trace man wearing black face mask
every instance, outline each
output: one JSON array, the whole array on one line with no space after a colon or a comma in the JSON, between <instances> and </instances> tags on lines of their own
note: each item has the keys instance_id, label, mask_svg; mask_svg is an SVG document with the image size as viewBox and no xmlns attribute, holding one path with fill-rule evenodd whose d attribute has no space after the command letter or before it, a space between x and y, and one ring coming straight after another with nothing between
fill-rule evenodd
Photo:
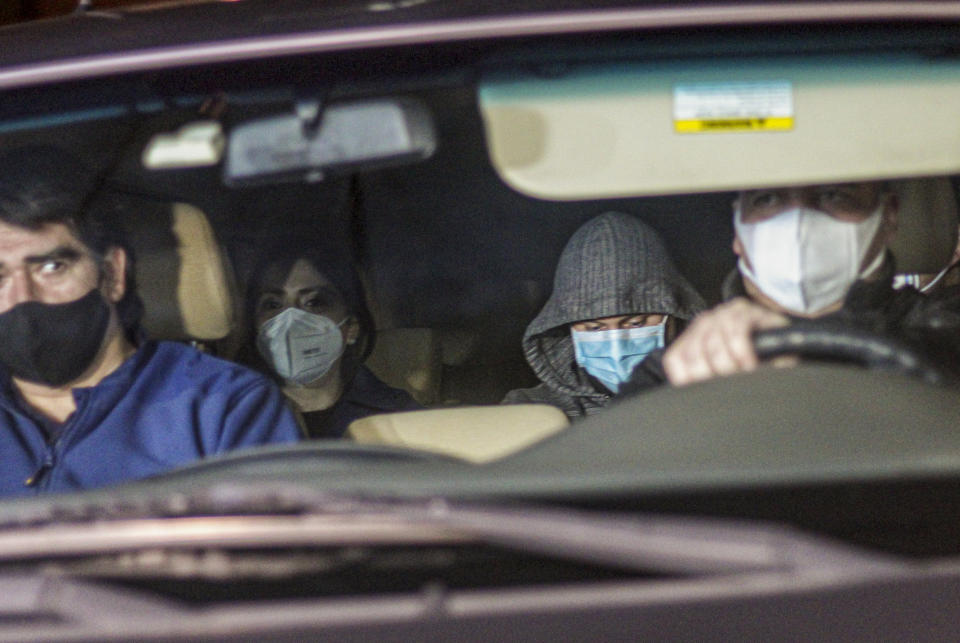
<instances>
[{"instance_id":1,"label":"man wearing black face mask","mask_svg":"<svg viewBox=\"0 0 960 643\"><path fill-rule=\"evenodd\" d=\"M0 160L0 495L86 488L148 476L193 460L243 446L297 440L298 429L276 389L259 375L178 344L142 341L138 328L141 306L133 288L131 257L105 205L91 205L91 183L82 167L59 150L30 148L7 153Z\"/></svg>"}]
</instances>

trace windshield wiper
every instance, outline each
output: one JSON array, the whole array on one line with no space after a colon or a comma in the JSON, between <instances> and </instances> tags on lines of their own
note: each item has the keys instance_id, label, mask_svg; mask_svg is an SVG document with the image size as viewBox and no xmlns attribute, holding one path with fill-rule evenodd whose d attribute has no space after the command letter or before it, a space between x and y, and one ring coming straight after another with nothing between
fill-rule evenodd
<instances>
[{"instance_id":1,"label":"windshield wiper","mask_svg":"<svg viewBox=\"0 0 960 643\"><path fill-rule=\"evenodd\" d=\"M272 548L480 543L530 553L657 573L700 574L804 570L876 571L903 566L899 559L850 547L784 527L752 522L687 517L622 515L568 509L456 502L439 498L412 500L334 496L291 487L270 489L223 484L192 495L167 498L160 507L155 500L141 504L91 503L59 512L48 506L45 521L38 515L0 525L0 562L171 548Z\"/></svg>"}]
</instances>

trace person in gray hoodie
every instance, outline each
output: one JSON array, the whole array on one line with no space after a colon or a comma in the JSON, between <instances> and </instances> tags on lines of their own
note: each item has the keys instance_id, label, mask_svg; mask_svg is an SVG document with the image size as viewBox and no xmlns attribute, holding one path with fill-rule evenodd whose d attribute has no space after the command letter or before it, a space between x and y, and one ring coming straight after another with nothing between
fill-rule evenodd
<instances>
[{"instance_id":1,"label":"person in gray hoodie","mask_svg":"<svg viewBox=\"0 0 960 643\"><path fill-rule=\"evenodd\" d=\"M705 306L704 300L675 267L657 233L637 218L623 213L609 212L589 220L576 231L563 250L555 274L553 292L541 311L527 328L522 341L526 360L542 383L536 387L509 391L502 403L546 403L560 408L572 419L600 411L617 394L620 384L628 380L633 369L650 352L665 345Z\"/></svg>"}]
</instances>

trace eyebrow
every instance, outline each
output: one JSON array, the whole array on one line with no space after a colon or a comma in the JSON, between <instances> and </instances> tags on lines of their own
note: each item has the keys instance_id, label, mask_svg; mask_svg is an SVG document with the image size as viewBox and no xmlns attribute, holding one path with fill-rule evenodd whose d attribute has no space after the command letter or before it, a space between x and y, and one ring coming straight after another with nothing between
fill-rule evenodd
<instances>
[{"instance_id":1,"label":"eyebrow","mask_svg":"<svg viewBox=\"0 0 960 643\"><path fill-rule=\"evenodd\" d=\"M26 257L24 261L29 264L41 264L53 260L77 260L82 256L80 251L75 248L68 246L59 246L51 251L41 255L31 255Z\"/></svg>"},{"instance_id":2,"label":"eyebrow","mask_svg":"<svg viewBox=\"0 0 960 643\"><path fill-rule=\"evenodd\" d=\"M339 292L333 287L329 285L323 285L321 286L302 288L296 291L296 296L298 297L312 293L327 294L335 296L339 296ZM262 297L268 295L286 295L286 290L279 288L270 288L262 291L259 296Z\"/></svg>"},{"instance_id":3,"label":"eyebrow","mask_svg":"<svg viewBox=\"0 0 960 643\"><path fill-rule=\"evenodd\" d=\"M297 295L301 296L314 293L321 294L327 294L329 295L338 296L338 291L330 285L324 285L320 286L304 288L298 290Z\"/></svg>"},{"instance_id":4,"label":"eyebrow","mask_svg":"<svg viewBox=\"0 0 960 643\"><path fill-rule=\"evenodd\" d=\"M82 257L82 253L76 248L69 246L58 246L49 252L39 255L30 255L24 258L24 263L31 265L37 265L49 262L55 260L75 261ZM6 264L0 262L0 268L4 268Z\"/></svg>"}]
</instances>

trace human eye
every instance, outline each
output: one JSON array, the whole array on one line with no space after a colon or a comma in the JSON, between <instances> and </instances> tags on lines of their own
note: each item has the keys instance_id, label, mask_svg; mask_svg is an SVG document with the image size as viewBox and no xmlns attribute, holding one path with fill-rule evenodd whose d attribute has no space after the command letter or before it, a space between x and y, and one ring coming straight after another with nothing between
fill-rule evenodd
<instances>
[{"instance_id":1,"label":"human eye","mask_svg":"<svg viewBox=\"0 0 960 643\"><path fill-rule=\"evenodd\" d=\"M271 296L261 297L256 308L260 312L272 312L278 310L282 307L282 304L278 298Z\"/></svg>"},{"instance_id":2,"label":"human eye","mask_svg":"<svg viewBox=\"0 0 960 643\"><path fill-rule=\"evenodd\" d=\"M64 273L69 266L69 264L66 260L57 258L52 258L39 263L36 267L36 274L47 277L54 276Z\"/></svg>"},{"instance_id":3,"label":"human eye","mask_svg":"<svg viewBox=\"0 0 960 643\"><path fill-rule=\"evenodd\" d=\"M589 332L593 332L602 331L607 329L606 325L598 322L592 321L583 322L580 330Z\"/></svg>"},{"instance_id":4,"label":"human eye","mask_svg":"<svg viewBox=\"0 0 960 643\"><path fill-rule=\"evenodd\" d=\"M322 312L327 310L335 305L335 299L332 294L324 291L316 291L307 294L301 300L301 307L305 310L312 312Z\"/></svg>"},{"instance_id":5,"label":"human eye","mask_svg":"<svg viewBox=\"0 0 960 643\"><path fill-rule=\"evenodd\" d=\"M840 189L832 187L826 187L818 191L818 200L822 202L832 202L840 200L843 198L843 193Z\"/></svg>"},{"instance_id":6,"label":"human eye","mask_svg":"<svg viewBox=\"0 0 960 643\"><path fill-rule=\"evenodd\" d=\"M777 192L768 190L751 193L747 198L747 204L749 208L756 209L769 208L775 206L779 202L779 198Z\"/></svg>"},{"instance_id":7,"label":"human eye","mask_svg":"<svg viewBox=\"0 0 960 643\"><path fill-rule=\"evenodd\" d=\"M626 328L638 328L646 326L648 324L648 320L650 320L650 316L646 315L640 315L631 317L624 322L623 327Z\"/></svg>"},{"instance_id":8,"label":"human eye","mask_svg":"<svg viewBox=\"0 0 960 643\"><path fill-rule=\"evenodd\" d=\"M854 210L859 208L862 204L856 191L850 188L839 186L827 186L818 192L818 202L823 209L830 210Z\"/></svg>"}]
</instances>

